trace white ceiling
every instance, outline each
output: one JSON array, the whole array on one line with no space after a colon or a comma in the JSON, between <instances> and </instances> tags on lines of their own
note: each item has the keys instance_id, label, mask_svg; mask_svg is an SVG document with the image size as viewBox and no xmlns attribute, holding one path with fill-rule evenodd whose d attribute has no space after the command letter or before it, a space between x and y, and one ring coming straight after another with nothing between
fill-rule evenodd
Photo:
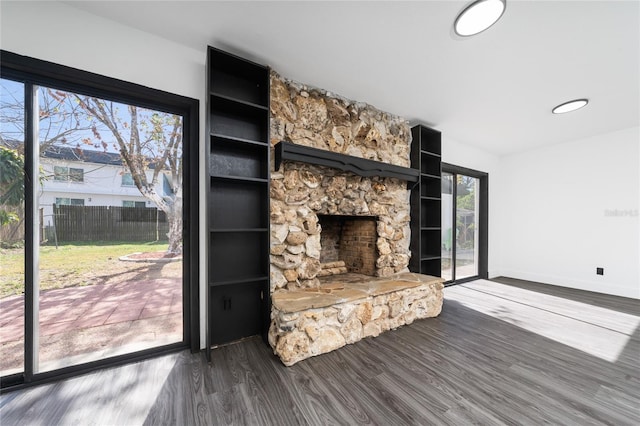
<instances>
[{"instance_id":1,"label":"white ceiling","mask_svg":"<svg viewBox=\"0 0 640 426\"><path fill-rule=\"evenodd\" d=\"M488 30L474 37L462 39L452 34L452 22L468 1L389 2L217 2L165 1L118 2L106 1L66 2L80 9L203 51L206 45L212 45L270 66L285 77L334 92L351 99L367 102L381 109L440 129L447 137L502 155L640 125L640 1L515 1L509 0L503 18ZM568 100L585 97L592 101L586 109L563 115L551 115L551 107Z\"/></svg>"}]
</instances>

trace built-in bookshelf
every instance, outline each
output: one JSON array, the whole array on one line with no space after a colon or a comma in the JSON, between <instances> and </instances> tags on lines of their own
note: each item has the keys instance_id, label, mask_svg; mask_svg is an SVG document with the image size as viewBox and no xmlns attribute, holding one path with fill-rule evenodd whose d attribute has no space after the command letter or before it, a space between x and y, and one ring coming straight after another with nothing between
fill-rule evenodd
<instances>
[{"instance_id":1,"label":"built-in bookshelf","mask_svg":"<svg viewBox=\"0 0 640 426\"><path fill-rule=\"evenodd\" d=\"M208 315L207 348L257 334L266 335L269 322L270 301L269 286L269 68L214 48L208 47L208 162L209 188L207 209L208 231Z\"/></svg>"},{"instance_id":2,"label":"built-in bookshelf","mask_svg":"<svg viewBox=\"0 0 640 426\"><path fill-rule=\"evenodd\" d=\"M420 124L412 128L411 167L420 170L420 182L411 189L411 239L410 246L412 254L410 262L410 271L435 276L441 276L441 133Z\"/></svg>"}]
</instances>

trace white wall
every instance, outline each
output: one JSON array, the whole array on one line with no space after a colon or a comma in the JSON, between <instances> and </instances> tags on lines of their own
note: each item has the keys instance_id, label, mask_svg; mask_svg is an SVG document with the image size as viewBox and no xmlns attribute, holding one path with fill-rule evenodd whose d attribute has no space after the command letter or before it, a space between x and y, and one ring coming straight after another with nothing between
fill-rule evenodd
<instances>
[{"instance_id":1,"label":"white wall","mask_svg":"<svg viewBox=\"0 0 640 426\"><path fill-rule=\"evenodd\" d=\"M104 19L58 2L38 2L24 1L16 2L0 1L0 48L11 52L89 71L200 100L200 140L204 141L206 45L201 50L195 50L112 21ZM201 311L201 341L204 346L204 291L206 258L204 254L204 241L200 241ZM204 143L201 143L199 155L201 171L204 177ZM204 222L205 203L200 204L201 229L205 229ZM204 185L206 180L201 178L200 197L204 200Z\"/></svg>"},{"instance_id":2,"label":"white wall","mask_svg":"<svg viewBox=\"0 0 640 426\"><path fill-rule=\"evenodd\" d=\"M57 63L194 98L204 100L206 46L198 51L109 20L84 12L62 3L51 1L4 1L0 2L0 46L5 50Z\"/></svg>"},{"instance_id":3,"label":"white wall","mask_svg":"<svg viewBox=\"0 0 640 426\"><path fill-rule=\"evenodd\" d=\"M500 239L503 247L500 266L502 275L591 291L636 298L640 298L640 232L638 212L640 205L640 132L637 127L501 158L502 187L501 224L496 237ZM604 276L596 276L596 267L604 267Z\"/></svg>"},{"instance_id":4,"label":"white wall","mask_svg":"<svg viewBox=\"0 0 640 426\"><path fill-rule=\"evenodd\" d=\"M501 196L500 185L500 160L498 156L469 145L464 144L449 138L444 133L442 136L442 161L454 165L488 173L489 201L489 221L488 225L489 231L488 252L488 274L490 278L502 275L499 269L499 262L501 250L501 241L496 237L500 219L500 211L499 209Z\"/></svg>"}]
</instances>

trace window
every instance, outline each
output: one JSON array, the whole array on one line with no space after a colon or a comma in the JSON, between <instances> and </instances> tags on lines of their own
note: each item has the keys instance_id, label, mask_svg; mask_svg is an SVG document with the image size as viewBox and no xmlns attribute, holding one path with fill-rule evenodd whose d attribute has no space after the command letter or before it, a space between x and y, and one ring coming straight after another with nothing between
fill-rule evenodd
<instances>
[{"instance_id":1,"label":"window","mask_svg":"<svg viewBox=\"0 0 640 426\"><path fill-rule=\"evenodd\" d=\"M65 198L62 198L56 197L56 205L64 205L81 206L85 206L84 199Z\"/></svg>"},{"instance_id":2,"label":"window","mask_svg":"<svg viewBox=\"0 0 640 426\"><path fill-rule=\"evenodd\" d=\"M171 187L171 185L167 176L165 175L163 175L163 187L164 195L173 195L174 193Z\"/></svg>"},{"instance_id":3,"label":"window","mask_svg":"<svg viewBox=\"0 0 640 426\"><path fill-rule=\"evenodd\" d=\"M143 201L137 201L123 200L122 203L122 207L129 208L145 208L147 204Z\"/></svg>"},{"instance_id":4,"label":"window","mask_svg":"<svg viewBox=\"0 0 640 426\"><path fill-rule=\"evenodd\" d=\"M68 167L54 166L54 180L57 181L67 181L68 179Z\"/></svg>"},{"instance_id":5,"label":"window","mask_svg":"<svg viewBox=\"0 0 640 426\"><path fill-rule=\"evenodd\" d=\"M80 168L73 168L62 166L54 166L54 181L60 181L83 182L84 180L84 170Z\"/></svg>"},{"instance_id":6,"label":"window","mask_svg":"<svg viewBox=\"0 0 640 426\"><path fill-rule=\"evenodd\" d=\"M84 180L84 170L80 168L69 168L69 180L73 182L83 182Z\"/></svg>"},{"instance_id":7,"label":"window","mask_svg":"<svg viewBox=\"0 0 640 426\"><path fill-rule=\"evenodd\" d=\"M135 184L131 173L126 173L122 175L121 186L135 186Z\"/></svg>"}]
</instances>

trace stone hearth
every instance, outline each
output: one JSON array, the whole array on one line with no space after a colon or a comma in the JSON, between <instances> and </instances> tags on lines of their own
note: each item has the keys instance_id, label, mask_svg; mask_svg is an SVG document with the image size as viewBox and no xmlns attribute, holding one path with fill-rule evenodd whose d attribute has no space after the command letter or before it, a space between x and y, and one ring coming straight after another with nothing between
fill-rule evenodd
<instances>
[{"instance_id":1,"label":"stone hearth","mask_svg":"<svg viewBox=\"0 0 640 426\"><path fill-rule=\"evenodd\" d=\"M347 344L354 343L364 338L377 336L381 333L411 323L415 320L439 315L442 308L442 279L413 273L405 273L383 278L374 278L359 274L350 273L334 277L323 278L320 287L314 290L276 291L272 297L272 321L269 337L270 344L285 365L290 366L301 360L337 349Z\"/></svg>"}]
</instances>

